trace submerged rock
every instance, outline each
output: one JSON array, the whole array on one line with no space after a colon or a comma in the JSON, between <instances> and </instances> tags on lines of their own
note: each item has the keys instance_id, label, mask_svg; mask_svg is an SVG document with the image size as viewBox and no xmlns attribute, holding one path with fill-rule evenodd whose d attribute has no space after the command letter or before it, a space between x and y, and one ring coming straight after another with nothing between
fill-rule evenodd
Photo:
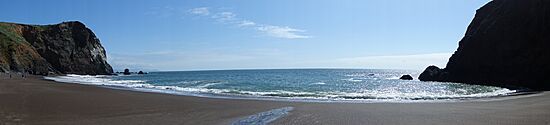
<instances>
[{"instance_id":1,"label":"submerged rock","mask_svg":"<svg viewBox=\"0 0 550 125\"><path fill-rule=\"evenodd\" d=\"M107 62L106 53L99 40L92 31L79 21L73 21L52 25L30 25L11 23L6 23L0 22L0 51L0 71L9 72L25 72L35 74L47 75L51 72L55 73L70 74L89 74L93 75L102 74L111 74L113 71L111 67Z\"/></svg>"},{"instance_id":2,"label":"submerged rock","mask_svg":"<svg viewBox=\"0 0 550 125\"><path fill-rule=\"evenodd\" d=\"M459 43L459 47L452 56L444 69L433 66L428 67L418 78L422 81L434 81L455 82L506 87L525 87L536 90L550 90L550 79L547 75L550 71L550 38L550 8L550 1L546 0L493 0L477 10L475 17L469 26L465 35Z\"/></svg>"},{"instance_id":3,"label":"submerged rock","mask_svg":"<svg viewBox=\"0 0 550 125\"><path fill-rule=\"evenodd\" d=\"M398 79L405 80L413 80L413 77L410 75L404 75L402 76Z\"/></svg>"}]
</instances>

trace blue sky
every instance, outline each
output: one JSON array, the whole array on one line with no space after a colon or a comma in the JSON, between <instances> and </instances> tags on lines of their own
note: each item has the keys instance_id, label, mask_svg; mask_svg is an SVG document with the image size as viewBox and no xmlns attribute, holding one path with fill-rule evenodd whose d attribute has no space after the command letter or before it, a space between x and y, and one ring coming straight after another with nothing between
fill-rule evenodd
<instances>
[{"instance_id":1,"label":"blue sky","mask_svg":"<svg viewBox=\"0 0 550 125\"><path fill-rule=\"evenodd\" d=\"M186 70L284 68L367 68L390 69L421 69L432 64L444 67L449 56L456 48L476 10L490 0L340 0L198 0L115 0L16 0L0 5L0 21L34 24L52 24L72 20L82 21L96 33L107 51L109 60L116 70L127 68L151 70Z\"/></svg>"}]
</instances>

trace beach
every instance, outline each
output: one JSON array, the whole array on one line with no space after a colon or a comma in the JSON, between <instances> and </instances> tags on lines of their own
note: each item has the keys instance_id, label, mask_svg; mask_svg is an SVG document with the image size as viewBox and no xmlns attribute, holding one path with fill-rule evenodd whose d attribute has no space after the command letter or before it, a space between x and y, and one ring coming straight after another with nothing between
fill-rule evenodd
<instances>
[{"instance_id":1,"label":"beach","mask_svg":"<svg viewBox=\"0 0 550 125\"><path fill-rule=\"evenodd\" d=\"M4 77L0 79L0 123L8 125L13 124L78 124L82 125L93 124L126 124L130 125L143 124L230 124L242 118L262 112L284 107L295 107L286 115L270 123L273 124L367 124L372 125L393 124L424 125L428 124L487 125L507 125L528 124L541 125L550 124L550 93L546 92L524 95L458 102L376 103L353 103L301 102L256 100L210 98L131 91L106 88L102 87L67 83L61 83L44 80L39 76L29 76L25 78L8 78Z\"/></svg>"}]
</instances>

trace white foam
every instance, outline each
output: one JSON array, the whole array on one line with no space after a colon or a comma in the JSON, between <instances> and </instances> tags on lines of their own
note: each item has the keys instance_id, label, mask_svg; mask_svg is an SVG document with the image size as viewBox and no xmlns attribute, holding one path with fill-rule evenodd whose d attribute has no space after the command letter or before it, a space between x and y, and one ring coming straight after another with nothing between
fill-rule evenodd
<instances>
[{"instance_id":1,"label":"white foam","mask_svg":"<svg viewBox=\"0 0 550 125\"><path fill-rule=\"evenodd\" d=\"M395 100L399 101L406 100L419 100L448 99L469 98L492 97L506 95L517 91L495 87L489 92L469 94L464 94L468 91L462 88L458 88L454 92L449 90L442 85L436 85L442 83L434 83L428 82L420 84L403 84L400 86L382 86L378 88L355 92L301 92L280 90L250 91L227 89L212 89L208 87L224 83L220 82L209 83L201 85L189 87L165 86L152 85L142 80L114 80L110 78L113 76L101 76L79 75L70 74L66 76L44 77L46 79L61 82L103 86L116 87L121 87L145 91L175 94L184 94L188 93L195 94L210 94L233 95L259 97L269 97L293 99L310 99L333 100L371 100L382 101ZM321 85L326 84L327 83L321 82L311 83ZM428 86L433 88L427 91ZM354 81L354 79L345 79L348 80Z\"/></svg>"},{"instance_id":2,"label":"white foam","mask_svg":"<svg viewBox=\"0 0 550 125\"><path fill-rule=\"evenodd\" d=\"M391 80L399 79L401 77L397 76L392 76L394 77L385 78Z\"/></svg>"},{"instance_id":3,"label":"white foam","mask_svg":"<svg viewBox=\"0 0 550 125\"><path fill-rule=\"evenodd\" d=\"M104 85L111 86L130 87L143 85L147 85L146 84L142 84L146 82L147 81L137 80L112 80L107 78L111 76L105 76L99 75L95 76L87 75L80 75L70 74L65 76L49 77L44 77L44 79L52 80L60 82L71 83L75 83L91 85Z\"/></svg>"},{"instance_id":4,"label":"white foam","mask_svg":"<svg viewBox=\"0 0 550 125\"><path fill-rule=\"evenodd\" d=\"M164 93L176 93L180 92L195 93L228 93L232 90L220 89L208 89L207 87L222 83L210 83L199 86L191 87L183 88L185 87L171 86L158 86L146 83L146 81L140 80L113 80L108 78L111 76L101 76L79 75L70 74L65 76L48 77L44 77L44 79L52 80L54 81L68 83L74 83L90 85L94 85L112 87L122 87L131 89L135 89L143 91L148 91Z\"/></svg>"},{"instance_id":5,"label":"white foam","mask_svg":"<svg viewBox=\"0 0 550 125\"><path fill-rule=\"evenodd\" d=\"M462 94L449 91L442 92L420 91L415 91L413 90L408 92L401 90L397 87L389 87L385 88L372 90L365 90L362 92L351 93L337 92L331 93L327 93L326 97L333 98L355 98L362 99L360 98L367 99L379 99L402 100L412 100L414 99L419 100L442 99L449 99L470 98L477 98L488 97L501 96L516 92L515 90L511 90L503 88L500 88L494 91L490 92L470 94Z\"/></svg>"},{"instance_id":6,"label":"white foam","mask_svg":"<svg viewBox=\"0 0 550 125\"><path fill-rule=\"evenodd\" d=\"M205 88L216 85L221 84L223 83L220 82L216 82L212 83L208 83L197 87L200 88Z\"/></svg>"},{"instance_id":7,"label":"white foam","mask_svg":"<svg viewBox=\"0 0 550 125\"><path fill-rule=\"evenodd\" d=\"M323 85L327 83L321 82L314 82L316 83L311 83L317 85Z\"/></svg>"},{"instance_id":8,"label":"white foam","mask_svg":"<svg viewBox=\"0 0 550 125\"><path fill-rule=\"evenodd\" d=\"M356 82L362 82L363 80L352 78L348 78L350 79L341 79L345 81Z\"/></svg>"}]
</instances>

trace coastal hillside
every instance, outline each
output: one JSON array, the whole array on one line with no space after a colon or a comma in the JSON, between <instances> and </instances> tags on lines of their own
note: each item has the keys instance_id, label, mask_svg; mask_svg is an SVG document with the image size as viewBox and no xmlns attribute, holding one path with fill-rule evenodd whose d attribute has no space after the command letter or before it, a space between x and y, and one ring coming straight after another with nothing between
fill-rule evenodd
<instances>
[{"instance_id":1,"label":"coastal hillside","mask_svg":"<svg viewBox=\"0 0 550 125\"><path fill-rule=\"evenodd\" d=\"M459 47L452 56L444 69L433 66L428 67L418 78L423 81L433 81L456 82L475 84L509 87L524 87L536 90L550 90L550 77L548 76L550 71L550 8L550 1L546 0L493 0L478 10L465 35L459 43Z\"/></svg>"},{"instance_id":2,"label":"coastal hillside","mask_svg":"<svg viewBox=\"0 0 550 125\"><path fill-rule=\"evenodd\" d=\"M22 72L40 75L46 75L50 73L60 74L110 74L113 72L112 68L107 62L105 51L96 35L82 23L77 21L65 22L53 25L30 25L0 22L0 72Z\"/></svg>"}]
</instances>

